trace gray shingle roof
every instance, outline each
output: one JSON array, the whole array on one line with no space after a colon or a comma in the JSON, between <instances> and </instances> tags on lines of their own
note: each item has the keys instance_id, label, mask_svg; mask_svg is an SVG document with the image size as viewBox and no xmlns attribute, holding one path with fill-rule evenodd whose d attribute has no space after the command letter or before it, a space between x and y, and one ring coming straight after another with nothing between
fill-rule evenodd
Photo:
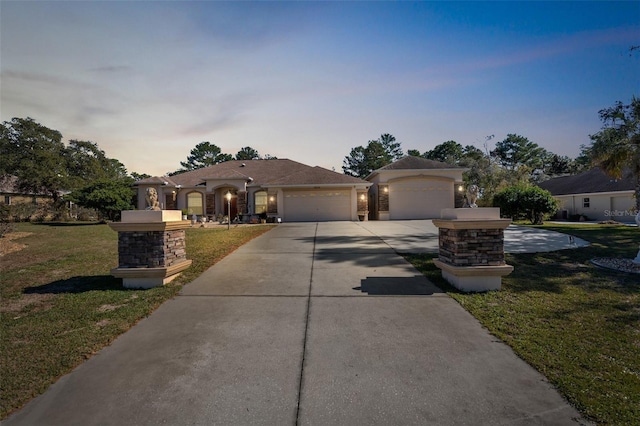
<instances>
[{"instance_id":1,"label":"gray shingle roof","mask_svg":"<svg viewBox=\"0 0 640 426\"><path fill-rule=\"evenodd\" d=\"M538 186L549 191L553 195L583 194L588 193L611 192L633 190L635 185L633 176L630 170L625 170L621 179L616 179L609 176L599 168L595 168L583 173L576 175L555 178L542 182Z\"/></svg>"},{"instance_id":2,"label":"gray shingle roof","mask_svg":"<svg viewBox=\"0 0 640 426\"><path fill-rule=\"evenodd\" d=\"M252 179L252 185L264 185L271 184L292 185L327 184L362 183L368 182L319 167L313 167L287 159L271 159L269 160L235 160L224 162L211 166L179 174L169 177L156 177L138 181L138 184L153 183L160 183L167 180L171 185L192 186L201 184L207 179Z\"/></svg>"}]
</instances>

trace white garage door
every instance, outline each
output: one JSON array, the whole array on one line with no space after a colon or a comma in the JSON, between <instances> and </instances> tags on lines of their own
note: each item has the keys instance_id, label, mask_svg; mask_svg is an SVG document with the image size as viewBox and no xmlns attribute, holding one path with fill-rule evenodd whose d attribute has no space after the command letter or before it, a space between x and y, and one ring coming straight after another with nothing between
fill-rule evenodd
<instances>
[{"instance_id":1,"label":"white garage door","mask_svg":"<svg viewBox=\"0 0 640 426\"><path fill-rule=\"evenodd\" d=\"M635 202L632 196L628 196L626 197L612 197L612 208L610 213L610 217L606 218L621 221L632 221L634 217L632 210L635 204Z\"/></svg>"},{"instance_id":2,"label":"white garage door","mask_svg":"<svg viewBox=\"0 0 640 426\"><path fill-rule=\"evenodd\" d=\"M442 208L454 208L453 182L434 179L422 178L414 178L390 183L389 188L389 214L391 220L414 219L427 219L440 218L440 212Z\"/></svg>"},{"instance_id":3,"label":"white garage door","mask_svg":"<svg viewBox=\"0 0 640 426\"><path fill-rule=\"evenodd\" d=\"M312 221L350 220L351 190L329 190L295 191L290 191L284 191L284 209L283 220L289 222Z\"/></svg>"}]
</instances>

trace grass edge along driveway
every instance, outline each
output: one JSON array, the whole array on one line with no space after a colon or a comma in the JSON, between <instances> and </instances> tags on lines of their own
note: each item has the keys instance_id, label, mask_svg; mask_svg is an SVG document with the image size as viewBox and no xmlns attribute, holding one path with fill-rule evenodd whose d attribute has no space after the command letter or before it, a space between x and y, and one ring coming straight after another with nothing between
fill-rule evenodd
<instances>
[{"instance_id":1,"label":"grass edge along driveway","mask_svg":"<svg viewBox=\"0 0 640 426\"><path fill-rule=\"evenodd\" d=\"M407 259L431 280L444 289L492 333L511 347L515 353L539 371L584 415L600 424L619 425L640 425L640 276L599 269L590 263L590 259L598 257L635 258L640 242L640 230L634 227L603 225L544 225L544 229L554 230L579 237L591 242L589 247L545 253L506 255L507 263L514 266L514 272L503 279L502 291L474 294L461 293L446 283L431 260L438 255L405 255Z\"/></svg>"},{"instance_id":2,"label":"grass edge along driveway","mask_svg":"<svg viewBox=\"0 0 640 426\"><path fill-rule=\"evenodd\" d=\"M3 419L43 392L59 378L83 362L177 294L183 285L193 280L208 268L245 243L271 229L274 225L242 226L227 228L191 228L186 230L187 257L193 260L192 266L168 285L147 290L124 289L120 280L109 275L110 268L117 266L117 234L106 225L83 223L50 223L38 224L20 223L16 229L23 237L13 241L26 246L21 250L0 257L2 276L0 283L0 417Z\"/></svg>"}]
</instances>

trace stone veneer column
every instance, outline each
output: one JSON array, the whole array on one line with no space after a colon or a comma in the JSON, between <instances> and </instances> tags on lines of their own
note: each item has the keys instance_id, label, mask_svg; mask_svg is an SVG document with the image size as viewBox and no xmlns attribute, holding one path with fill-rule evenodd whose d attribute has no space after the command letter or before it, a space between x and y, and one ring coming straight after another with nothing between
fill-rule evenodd
<instances>
[{"instance_id":1,"label":"stone veneer column","mask_svg":"<svg viewBox=\"0 0 640 426\"><path fill-rule=\"evenodd\" d=\"M247 191L237 191L237 204L236 202L237 212L240 213L244 214L248 213Z\"/></svg>"},{"instance_id":2,"label":"stone veneer column","mask_svg":"<svg viewBox=\"0 0 640 426\"><path fill-rule=\"evenodd\" d=\"M122 222L111 223L110 227L118 232L118 267L111 270L111 275L123 279L123 286L127 288L149 288L163 285L171 281L182 271L188 268L193 261L186 259L185 229L191 225L190 221L181 221L181 211L175 210L165 211L122 211Z\"/></svg>"},{"instance_id":3,"label":"stone veneer column","mask_svg":"<svg viewBox=\"0 0 640 426\"><path fill-rule=\"evenodd\" d=\"M368 191L357 191L357 213L359 217L360 217L362 221L367 221L369 212L368 201Z\"/></svg>"},{"instance_id":4,"label":"stone veneer column","mask_svg":"<svg viewBox=\"0 0 640 426\"><path fill-rule=\"evenodd\" d=\"M456 209L444 209L441 214L442 219L433 219L433 224L439 228L439 256L433 263L442 270L442 276L454 286L462 291L478 291L499 290L501 286L501 277L512 272L513 267L505 263L504 248L504 230L512 222L508 219L500 219L498 208L460 208Z\"/></svg>"}]
</instances>

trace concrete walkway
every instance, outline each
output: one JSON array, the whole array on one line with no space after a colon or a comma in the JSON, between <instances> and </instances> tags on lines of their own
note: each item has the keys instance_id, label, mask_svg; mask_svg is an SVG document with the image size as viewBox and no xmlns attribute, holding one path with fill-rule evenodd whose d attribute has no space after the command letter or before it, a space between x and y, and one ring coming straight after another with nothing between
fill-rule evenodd
<instances>
[{"instance_id":1,"label":"concrete walkway","mask_svg":"<svg viewBox=\"0 0 640 426\"><path fill-rule=\"evenodd\" d=\"M473 317L420 274L379 237L360 223L283 224L238 249L184 288L179 297L162 305L157 311L53 386L2 425L240 425L253 424L278 425L405 425L409 424L458 425L576 425L580 415L534 370L512 353L511 349L489 334Z\"/></svg>"}]
</instances>

